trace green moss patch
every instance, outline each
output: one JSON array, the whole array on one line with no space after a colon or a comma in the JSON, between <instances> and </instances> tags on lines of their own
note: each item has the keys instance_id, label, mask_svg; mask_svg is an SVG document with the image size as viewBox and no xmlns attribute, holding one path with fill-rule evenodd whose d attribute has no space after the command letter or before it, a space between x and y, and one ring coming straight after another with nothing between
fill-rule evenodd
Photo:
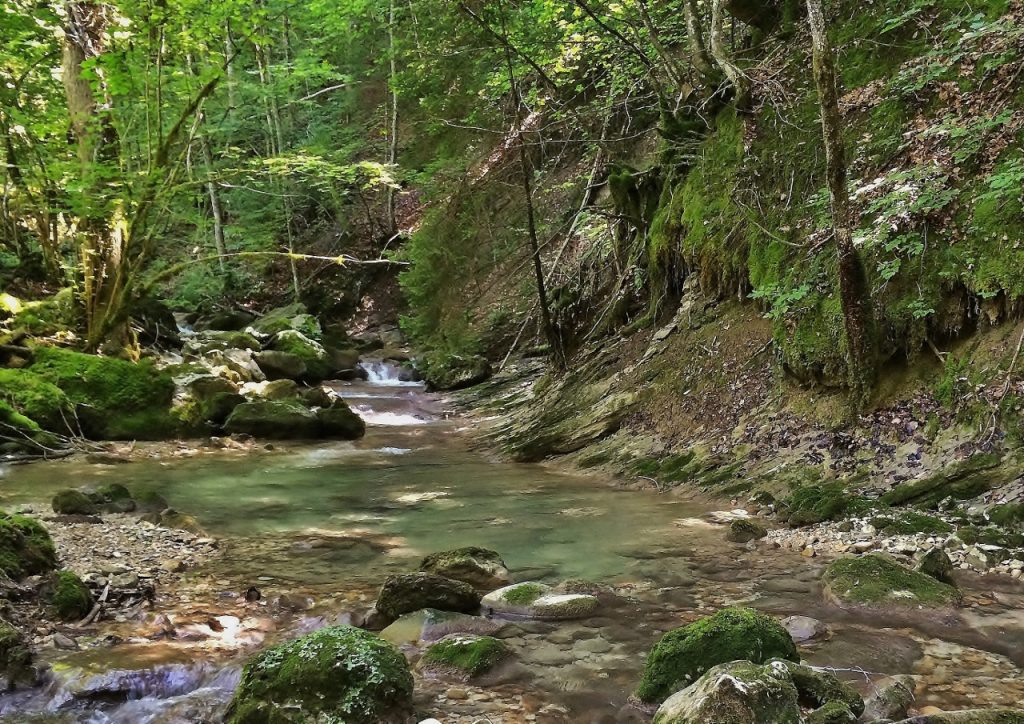
<instances>
[{"instance_id":1,"label":"green moss patch","mask_svg":"<svg viewBox=\"0 0 1024 724\"><path fill-rule=\"evenodd\" d=\"M787 631L774 618L748 608L725 608L711 616L665 634L650 652L636 694L638 699L647 703L659 702L675 691L692 683L713 666L731 661L744 660L759 664L775 658L799 662L795 645Z\"/></svg>"},{"instance_id":2,"label":"green moss patch","mask_svg":"<svg viewBox=\"0 0 1024 724\"><path fill-rule=\"evenodd\" d=\"M492 637L484 636L479 637L455 635L445 638L431 645L423 655L424 665L451 668L463 673L470 677L475 677L488 671L509 653L504 643Z\"/></svg>"},{"instance_id":3,"label":"green moss patch","mask_svg":"<svg viewBox=\"0 0 1024 724\"><path fill-rule=\"evenodd\" d=\"M57 567L57 556L52 540L44 527L36 520L25 516L0 512L0 571L13 579L18 580L26 576L47 573Z\"/></svg>"},{"instance_id":4,"label":"green moss patch","mask_svg":"<svg viewBox=\"0 0 1024 724\"><path fill-rule=\"evenodd\" d=\"M502 595L503 600L511 604L525 606L530 605L547 592L547 588L541 584L531 583L523 583L512 587Z\"/></svg>"},{"instance_id":5,"label":"green moss patch","mask_svg":"<svg viewBox=\"0 0 1024 724\"><path fill-rule=\"evenodd\" d=\"M922 533L941 535L949 533L953 530L953 526L939 518L932 516L912 511L906 511L897 514L877 517L871 520L871 524L880 531L888 535L908 535Z\"/></svg>"},{"instance_id":6,"label":"green moss patch","mask_svg":"<svg viewBox=\"0 0 1024 724\"><path fill-rule=\"evenodd\" d=\"M51 589L47 597L48 602L60 619L67 621L76 621L85 617L90 611L93 605L93 597L90 590L75 573L68 571L62 571L55 574L50 583Z\"/></svg>"},{"instance_id":7,"label":"green moss patch","mask_svg":"<svg viewBox=\"0 0 1024 724\"><path fill-rule=\"evenodd\" d=\"M404 656L389 644L373 634L350 626L337 626L326 628L292 641L265 650L254 657L245 666L227 718L228 724L296 724L315 721L351 724L395 724L405 721L411 712L413 681Z\"/></svg>"},{"instance_id":8,"label":"green moss patch","mask_svg":"<svg viewBox=\"0 0 1024 724\"><path fill-rule=\"evenodd\" d=\"M913 504L921 507L934 508L942 501L948 498L963 500L973 498L989 490L999 478L999 468L1001 460L997 455L985 453L972 456L944 470L922 479L902 483L884 495L881 500L889 505Z\"/></svg>"},{"instance_id":9,"label":"green moss patch","mask_svg":"<svg viewBox=\"0 0 1024 724\"><path fill-rule=\"evenodd\" d=\"M956 589L922 573L908 569L887 556L876 554L861 557L839 559L830 565L823 579L827 586L828 595L840 604L915 606L948 606L957 604L961 596Z\"/></svg>"},{"instance_id":10,"label":"green moss patch","mask_svg":"<svg viewBox=\"0 0 1024 724\"><path fill-rule=\"evenodd\" d=\"M865 498L849 493L841 482L816 484L797 488L785 502L788 509L788 523L792 526L809 525L831 520L838 520L846 516L863 512L872 504Z\"/></svg>"},{"instance_id":11,"label":"green moss patch","mask_svg":"<svg viewBox=\"0 0 1024 724\"><path fill-rule=\"evenodd\" d=\"M77 417L88 437L100 439L161 439L175 435L176 423L169 411L174 393L174 385L170 375L159 371L148 361L137 363L111 358L85 354L64 349L47 347L35 349L35 361L30 369L34 374L58 387L76 407Z\"/></svg>"},{"instance_id":12,"label":"green moss patch","mask_svg":"<svg viewBox=\"0 0 1024 724\"><path fill-rule=\"evenodd\" d=\"M5 402L9 407L47 430L64 433L68 431L68 421L73 419L72 405L62 390L28 369L0 369L0 402Z\"/></svg>"}]
</instances>

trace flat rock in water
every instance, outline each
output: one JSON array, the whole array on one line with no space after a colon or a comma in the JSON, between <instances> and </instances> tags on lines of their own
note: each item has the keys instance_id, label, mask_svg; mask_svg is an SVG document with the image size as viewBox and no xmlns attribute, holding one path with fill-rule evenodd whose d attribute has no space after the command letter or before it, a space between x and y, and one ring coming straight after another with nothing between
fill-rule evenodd
<instances>
[{"instance_id":1,"label":"flat rock in water","mask_svg":"<svg viewBox=\"0 0 1024 724\"><path fill-rule=\"evenodd\" d=\"M587 617L596 611L599 605L598 599L594 596L586 594L556 593L553 588L544 584L531 582L510 585L492 592L483 597L481 604L482 608L490 613L548 620L567 620Z\"/></svg>"},{"instance_id":2,"label":"flat rock in water","mask_svg":"<svg viewBox=\"0 0 1024 724\"><path fill-rule=\"evenodd\" d=\"M788 631L794 642L798 643L823 636L828 633L828 627L819 620L809 617L797 615L788 617L781 622L784 628Z\"/></svg>"}]
</instances>

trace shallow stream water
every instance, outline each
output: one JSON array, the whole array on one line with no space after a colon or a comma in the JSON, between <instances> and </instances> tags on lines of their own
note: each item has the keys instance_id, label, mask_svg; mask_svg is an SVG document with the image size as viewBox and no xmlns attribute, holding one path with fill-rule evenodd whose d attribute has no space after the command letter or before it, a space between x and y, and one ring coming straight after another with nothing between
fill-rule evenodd
<instances>
[{"instance_id":1,"label":"shallow stream water","mask_svg":"<svg viewBox=\"0 0 1024 724\"><path fill-rule=\"evenodd\" d=\"M100 467L70 460L0 470L0 508L30 504L42 511L53 492L64 487L120 481L134 491L158 490L175 509L193 516L222 543L223 556L188 573L180 596L160 599L161 612L192 624L194 635L156 641L144 631L147 622L112 622L111 630L123 643L96 642L76 652L49 652L54 679L41 690L0 696L0 714L8 721L189 723L216 720L230 697L242 661L254 648L330 622L344 622L366 609L387 574L415 570L421 557L433 551L475 544L499 551L518 580L583 579L609 586L600 613L590 620L560 623L515 622L504 635L516 656L478 685L485 693L458 700L444 699L445 684L418 680L420 710L444 721L536 721L605 722L645 720L627 701L648 650L662 632L729 604L745 603L779 615L806 614L829 623L832 637L800 648L806 661L835 667L866 691L883 674L913 674L918 680L918 702L950 709L1015 704L1023 699L1024 587L1013 582L974 578L966 581L968 606L956 620L938 620L927 614L888 620L883 616L853 617L823 603L818 582L824 562L783 550L727 543L715 505L699 500L625 489L611 480L562 472L549 467L496 461L470 447L465 420L448 419L441 403L380 367L371 369L371 381L336 388L368 422L367 437L355 443L324 443ZM270 605L281 596L313 601L312 607ZM245 603L239 595L252 585L261 589L260 603ZM400 627L387 634L415 656ZM213 617L222 622L213 629L201 623Z\"/></svg>"}]
</instances>

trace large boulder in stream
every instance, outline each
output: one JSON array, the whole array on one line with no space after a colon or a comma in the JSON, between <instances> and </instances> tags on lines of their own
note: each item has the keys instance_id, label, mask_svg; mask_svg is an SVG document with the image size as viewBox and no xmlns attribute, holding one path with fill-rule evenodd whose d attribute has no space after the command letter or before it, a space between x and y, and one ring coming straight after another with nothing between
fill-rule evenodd
<instances>
[{"instance_id":1,"label":"large boulder in stream","mask_svg":"<svg viewBox=\"0 0 1024 724\"><path fill-rule=\"evenodd\" d=\"M712 667L693 684L674 694L661 705L654 717L653 724L794 724L800 724L801 720L797 691L785 667L778 662L765 665L754 664L749 661L733 661Z\"/></svg>"},{"instance_id":2,"label":"large boulder in stream","mask_svg":"<svg viewBox=\"0 0 1024 724\"><path fill-rule=\"evenodd\" d=\"M951 607L959 604L961 596L957 589L924 573L907 568L888 556L877 554L871 554L860 557L841 558L830 564L824 575L825 593L827 599L844 608L927 607L934 608Z\"/></svg>"},{"instance_id":3,"label":"large boulder in stream","mask_svg":"<svg viewBox=\"0 0 1024 724\"><path fill-rule=\"evenodd\" d=\"M421 571L465 582L482 591L489 591L511 584L510 572L497 551L474 546L470 546L457 549L435 553L425 557L420 566Z\"/></svg>"},{"instance_id":4,"label":"large boulder in stream","mask_svg":"<svg viewBox=\"0 0 1024 724\"><path fill-rule=\"evenodd\" d=\"M366 428L364 420L349 408L345 402L339 399L334 399L329 407L317 409L315 413L320 435L325 438L351 440L358 439L364 436Z\"/></svg>"},{"instance_id":5,"label":"large boulder in stream","mask_svg":"<svg viewBox=\"0 0 1024 724\"><path fill-rule=\"evenodd\" d=\"M365 424L359 416L350 410L343 400L336 399L331 402L331 407L314 410L309 409L298 399L283 400L256 400L238 405L225 422L225 430L230 433L243 433L266 439L359 439L365 432Z\"/></svg>"},{"instance_id":6,"label":"large boulder in stream","mask_svg":"<svg viewBox=\"0 0 1024 724\"><path fill-rule=\"evenodd\" d=\"M391 645L373 634L351 626L337 626L326 628L259 653L246 664L226 720L230 724L295 724L310 722L344 722L348 724L405 724L412 712L413 680L404 656Z\"/></svg>"},{"instance_id":7,"label":"large boulder in stream","mask_svg":"<svg viewBox=\"0 0 1024 724\"><path fill-rule=\"evenodd\" d=\"M394 575L387 578L381 589L375 606L377 611L389 620L394 620L404 614L426 608L465 613L475 612L480 607L480 594L471 586L462 582L427 573L415 573Z\"/></svg>"},{"instance_id":8,"label":"large boulder in stream","mask_svg":"<svg viewBox=\"0 0 1024 724\"><path fill-rule=\"evenodd\" d=\"M490 364L484 357L477 355L471 356L449 355L432 355L421 361L419 367L429 389L442 391L463 389L484 382L490 377L492 372Z\"/></svg>"},{"instance_id":9,"label":"large boulder in stream","mask_svg":"<svg viewBox=\"0 0 1024 724\"><path fill-rule=\"evenodd\" d=\"M326 350L316 341L296 330L284 330L274 336L270 343L270 350L291 355L301 360L306 370L300 376L305 381L315 383L328 378L334 370L332 362Z\"/></svg>"},{"instance_id":10,"label":"large boulder in stream","mask_svg":"<svg viewBox=\"0 0 1024 724\"><path fill-rule=\"evenodd\" d=\"M307 373L306 363L301 357L288 352L276 350L266 350L252 354L252 358L266 379L270 380L287 379L295 380L303 378Z\"/></svg>"},{"instance_id":11,"label":"large boulder in stream","mask_svg":"<svg viewBox=\"0 0 1024 724\"><path fill-rule=\"evenodd\" d=\"M323 332L319 321L313 316L309 314L307 309L302 303L296 303L274 309L253 321L246 331L260 337L270 337L286 330L294 330L300 332L308 338L318 341L322 338Z\"/></svg>"},{"instance_id":12,"label":"large boulder in stream","mask_svg":"<svg viewBox=\"0 0 1024 724\"><path fill-rule=\"evenodd\" d=\"M667 632L652 649L648 656L640 683L635 694L640 701L647 703L658 703L673 692L692 683L714 666L733 661L746 660L760 665L774 658L799 662L795 644L786 629L774 618L749 608L730 607L678 629Z\"/></svg>"}]
</instances>

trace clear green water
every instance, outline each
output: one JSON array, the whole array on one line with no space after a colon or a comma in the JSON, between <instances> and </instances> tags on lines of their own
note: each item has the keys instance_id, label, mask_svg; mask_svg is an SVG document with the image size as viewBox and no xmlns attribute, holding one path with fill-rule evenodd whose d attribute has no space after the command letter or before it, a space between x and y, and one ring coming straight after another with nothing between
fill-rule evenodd
<instances>
[{"instance_id":1,"label":"clear green water","mask_svg":"<svg viewBox=\"0 0 1024 724\"><path fill-rule=\"evenodd\" d=\"M822 603L818 580L824 563L764 546L747 548L725 542L723 526L709 523L710 503L617 488L611 481L564 473L544 466L499 463L472 449L453 423L430 419L432 404L413 390L368 390L354 400L373 421L425 424L372 427L361 442L294 446L271 451L202 453L196 457L101 467L68 460L0 470L0 508L31 504L42 510L54 491L67 487L120 481L134 491L159 491L174 508L194 516L225 548L222 559L188 574L189 581L218 603L218 613L235 614L233 594L255 583L268 595L299 592L317 599L316 618L285 621L270 639L365 609L387 574L415 570L422 555L468 544L497 549L519 580L580 578L611 585L615 594L595 619L567 624L532 624L509 640L516 653L516 667L497 684L507 693L528 693L567 709L564 721L588 721L619 712L636 682L647 651L662 632L729 604L747 603L779 615L813 615L831 624L833 637L801 649L811 663L882 673L911 673L921 677L921 702L957 709L977 703L1013 705L1024 693L1018 643L1024 640L1021 587L1002 586L995 603L953 624L924 616L899 622L851 617ZM102 705L44 721L141 722L195 721L194 699L215 708L230 696L232 657L183 642L141 643L62 656L61 670L135 669L147 681L126 705ZM0 712L21 720L17 713L55 706L53 692L33 698L0 697ZM573 642L601 638L610 649L600 655L579 653Z\"/></svg>"}]
</instances>

